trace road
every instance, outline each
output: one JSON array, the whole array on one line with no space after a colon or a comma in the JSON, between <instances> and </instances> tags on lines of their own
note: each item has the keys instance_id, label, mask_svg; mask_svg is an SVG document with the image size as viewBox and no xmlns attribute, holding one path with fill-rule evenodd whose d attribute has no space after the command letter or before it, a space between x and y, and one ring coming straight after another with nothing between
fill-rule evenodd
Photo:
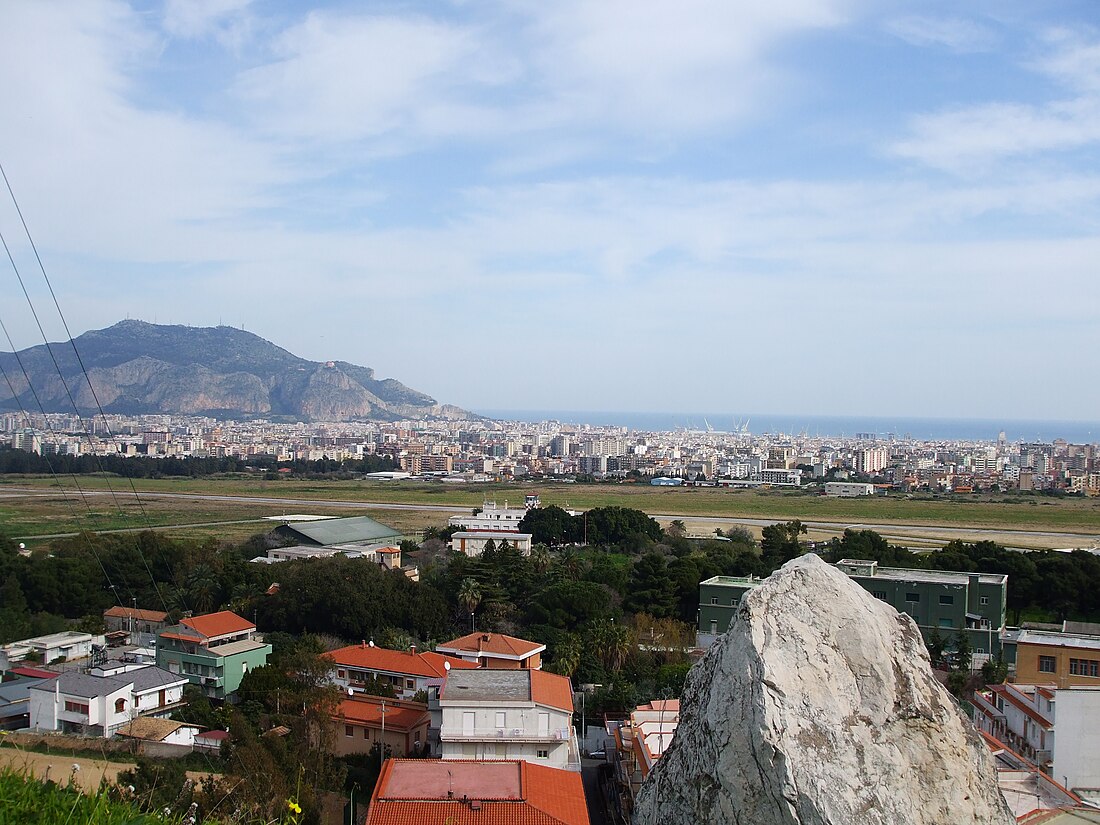
<instances>
[{"instance_id":1,"label":"road","mask_svg":"<svg viewBox=\"0 0 1100 825\"><path fill-rule=\"evenodd\" d=\"M1028 544L1057 547L1096 547L1100 542L1100 537L1094 534L1025 530L1014 528L949 527L933 525L861 522L855 523L803 520L803 524L813 531L839 533L848 528L874 530L890 540L900 542L918 540L938 544L961 538L971 541L985 537L1009 546L1015 538L1020 544L1009 549L1032 549ZM270 505L282 508L319 506L337 509L397 510L457 514L469 513L470 508L466 506L396 503L358 500L290 498L189 493L141 492L141 497L149 499L178 499L209 502ZM677 520L704 525L762 527L776 523L779 519L656 513L648 513L655 519L665 522ZM33 488L4 487L0 495L6 498L31 497L56 497L60 492ZM98 532L139 532L146 529L173 529L207 526L203 524L181 524L103 531ZM48 536L15 537L21 539L59 538L74 534L55 534ZM84 491L84 496L111 496L108 491ZM217 524L245 523L241 522L213 522Z\"/></svg>"}]
</instances>

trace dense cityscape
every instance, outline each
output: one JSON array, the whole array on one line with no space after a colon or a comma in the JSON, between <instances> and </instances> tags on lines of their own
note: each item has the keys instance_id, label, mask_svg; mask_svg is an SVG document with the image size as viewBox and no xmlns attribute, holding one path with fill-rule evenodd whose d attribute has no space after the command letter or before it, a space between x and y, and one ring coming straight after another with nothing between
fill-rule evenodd
<instances>
[{"instance_id":1,"label":"dense cityscape","mask_svg":"<svg viewBox=\"0 0 1100 825\"><path fill-rule=\"evenodd\" d=\"M153 458L236 458L247 462L352 461L371 455L391 459L394 469L412 476L432 476L448 482L481 482L540 477L576 477L608 479L642 476L660 485L677 483L796 487L818 480L871 482L898 491L970 492L1043 491L1100 495L1100 449L1096 444L1010 442L1001 433L997 441L921 441L904 435L867 433L838 437L687 430L671 432L636 432L626 428L550 422L446 421L279 423L264 420L234 421L162 415L88 417L54 414L23 416L11 413L0 416L0 428L14 448L42 455L143 456Z\"/></svg>"}]
</instances>

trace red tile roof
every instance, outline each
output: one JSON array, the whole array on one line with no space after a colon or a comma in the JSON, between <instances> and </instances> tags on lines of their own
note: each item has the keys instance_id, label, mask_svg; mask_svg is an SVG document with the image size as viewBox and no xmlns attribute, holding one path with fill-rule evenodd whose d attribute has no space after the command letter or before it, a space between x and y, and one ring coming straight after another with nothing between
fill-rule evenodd
<instances>
[{"instance_id":1,"label":"red tile roof","mask_svg":"<svg viewBox=\"0 0 1100 825\"><path fill-rule=\"evenodd\" d=\"M474 663L432 652L414 653L410 651L399 651L373 646L360 644L341 648L324 654L337 664L342 666L389 673L428 678L444 678L447 670L443 665L449 661L451 668L465 669L478 667Z\"/></svg>"},{"instance_id":2,"label":"red tile roof","mask_svg":"<svg viewBox=\"0 0 1100 825\"><path fill-rule=\"evenodd\" d=\"M385 704L385 725L387 729L408 732L428 722L430 718L426 704L401 701L368 696L363 696L341 700L336 718L351 723L380 728L382 720L382 705Z\"/></svg>"},{"instance_id":3,"label":"red tile roof","mask_svg":"<svg viewBox=\"0 0 1100 825\"><path fill-rule=\"evenodd\" d=\"M26 666L11 668L10 672L17 675L27 677L49 679L57 677L59 674L53 671Z\"/></svg>"},{"instance_id":4,"label":"red tile roof","mask_svg":"<svg viewBox=\"0 0 1100 825\"><path fill-rule=\"evenodd\" d=\"M636 711L650 711L670 713L680 711L680 699L670 699L668 700L654 700L648 703L637 706Z\"/></svg>"},{"instance_id":5,"label":"red tile roof","mask_svg":"<svg viewBox=\"0 0 1100 825\"><path fill-rule=\"evenodd\" d=\"M182 619L180 624L190 628L209 639L216 637L255 630L255 625L242 617L230 611L222 611L220 612Z\"/></svg>"},{"instance_id":6,"label":"red tile roof","mask_svg":"<svg viewBox=\"0 0 1100 825\"><path fill-rule=\"evenodd\" d=\"M1004 699L1026 715L1033 721L1048 730L1052 729L1053 723L1031 705L1026 696L1008 684L988 686L995 693L1001 695Z\"/></svg>"},{"instance_id":7,"label":"red tile roof","mask_svg":"<svg viewBox=\"0 0 1100 825\"><path fill-rule=\"evenodd\" d=\"M162 622L166 620L168 614L164 612L116 606L104 611L103 616L110 618L122 618L127 619L132 618L139 621Z\"/></svg>"},{"instance_id":8,"label":"red tile roof","mask_svg":"<svg viewBox=\"0 0 1100 825\"><path fill-rule=\"evenodd\" d=\"M569 678L544 671L538 670L529 671L531 680L531 700L538 704L563 710L571 713L574 709L572 686Z\"/></svg>"},{"instance_id":9,"label":"red tile roof","mask_svg":"<svg viewBox=\"0 0 1100 825\"><path fill-rule=\"evenodd\" d=\"M454 825L590 825L580 773L514 761L390 760L386 762L372 797L365 825L439 825L442 821Z\"/></svg>"},{"instance_id":10,"label":"red tile roof","mask_svg":"<svg viewBox=\"0 0 1100 825\"><path fill-rule=\"evenodd\" d=\"M545 649L545 645L502 634L488 633L471 633L437 646L437 650L447 653L500 655L512 657L526 658Z\"/></svg>"}]
</instances>

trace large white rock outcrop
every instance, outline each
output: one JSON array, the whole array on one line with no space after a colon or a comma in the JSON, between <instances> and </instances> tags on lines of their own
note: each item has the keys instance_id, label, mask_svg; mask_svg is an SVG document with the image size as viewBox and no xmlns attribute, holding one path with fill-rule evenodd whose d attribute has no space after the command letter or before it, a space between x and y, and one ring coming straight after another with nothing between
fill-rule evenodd
<instances>
[{"instance_id":1,"label":"large white rock outcrop","mask_svg":"<svg viewBox=\"0 0 1100 825\"><path fill-rule=\"evenodd\" d=\"M933 675L920 633L911 618L870 595L843 573L810 554L787 564L742 600L733 626L690 672L682 701L681 721L674 740L640 791L634 818L635 825L972 825L1011 825L1015 822L1002 797L987 747Z\"/></svg>"}]
</instances>

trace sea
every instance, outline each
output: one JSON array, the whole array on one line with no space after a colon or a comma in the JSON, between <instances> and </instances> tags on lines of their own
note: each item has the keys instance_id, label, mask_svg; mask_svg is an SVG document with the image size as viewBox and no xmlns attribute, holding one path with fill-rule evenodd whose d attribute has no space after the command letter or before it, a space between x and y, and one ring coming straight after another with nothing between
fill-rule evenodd
<instances>
[{"instance_id":1,"label":"sea","mask_svg":"<svg viewBox=\"0 0 1100 825\"><path fill-rule=\"evenodd\" d=\"M1009 442L1036 442L1049 443L1060 438L1072 443L1096 443L1100 438L1100 421L945 418L764 414L694 413L556 410L521 410L481 409L474 412L492 419L531 422L555 421L565 424L623 427L633 431L654 432L670 432L678 430L706 430L708 426L716 432L734 432L747 422L747 431L754 435L777 434L819 436L854 437L858 434L873 434L880 439L910 439L934 441L996 441L1002 431Z\"/></svg>"}]
</instances>

